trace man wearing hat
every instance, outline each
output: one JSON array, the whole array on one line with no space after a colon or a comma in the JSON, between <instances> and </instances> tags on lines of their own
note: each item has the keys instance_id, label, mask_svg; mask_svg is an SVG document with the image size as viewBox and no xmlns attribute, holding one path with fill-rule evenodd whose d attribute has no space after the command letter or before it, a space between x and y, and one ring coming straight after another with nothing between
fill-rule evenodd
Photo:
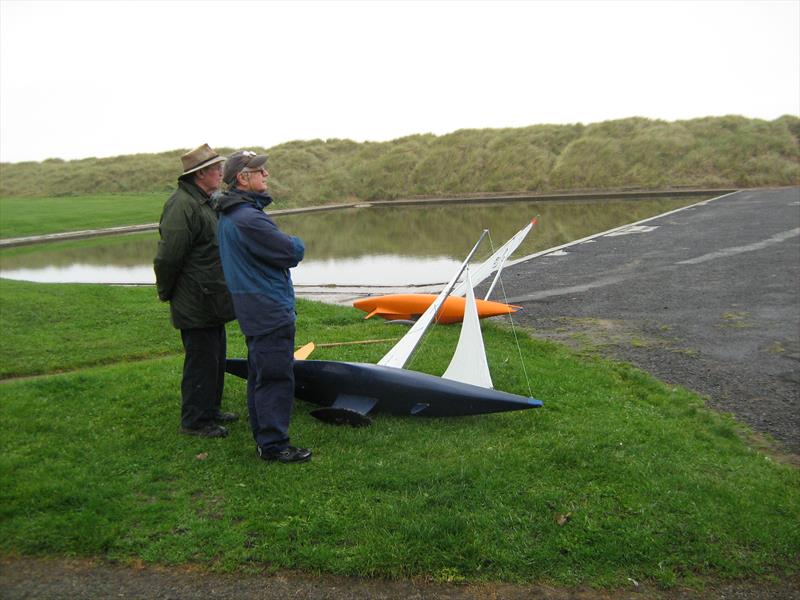
<instances>
[{"instance_id":1,"label":"man wearing hat","mask_svg":"<svg viewBox=\"0 0 800 600\"><path fill-rule=\"evenodd\" d=\"M225 278L232 295L236 316L248 346L248 375L247 398L252 432L257 445L257 453L264 460L285 463L305 462L311 458L311 450L290 446L288 433L294 396L293 356L295 328L295 297L289 269L296 266L304 257L304 244L299 238L282 233L263 209L273 201L267 193L267 156L248 151L239 151L230 156L226 162L223 178L229 189L219 199L219 245Z\"/></svg>"},{"instance_id":2,"label":"man wearing hat","mask_svg":"<svg viewBox=\"0 0 800 600\"><path fill-rule=\"evenodd\" d=\"M218 216L212 204L212 196L220 187L224 158L205 144L181 156L183 173L178 180L178 187L166 202L159 224L160 239L154 263L158 296L161 300L170 302L171 318L174 327L180 330L185 353L181 388L182 402L180 432L187 434L208 437L225 437L228 431L218 423L237 420L237 415L221 411L226 355L225 323L235 319L230 295L226 287L220 259L217 238Z\"/></svg>"}]
</instances>

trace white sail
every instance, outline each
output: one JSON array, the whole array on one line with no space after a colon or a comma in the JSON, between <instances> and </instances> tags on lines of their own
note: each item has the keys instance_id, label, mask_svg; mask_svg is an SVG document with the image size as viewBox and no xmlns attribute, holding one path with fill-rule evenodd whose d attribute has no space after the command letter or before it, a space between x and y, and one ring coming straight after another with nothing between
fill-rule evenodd
<instances>
[{"instance_id":1,"label":"white sail","mask_svg":"<svg viewBox=\"0 0 800 600\"><path fill-rule=\"evenodd\" d=\"M415 323L403 338L402 337L377 364L390 367L403 368L408 362L423 336L437 314L440 308L451 291L488 231L484 230L480 238L462 264L457 272L434 301Z\"/></svg>"},{"instance_id":2,"label":"white sail","mask_svg":"<svg viewBox=\"0 0 800 600\"><path fill-rule=\"evenodd\" d=\"M497 274L485 298L487 300L498 279L506 260L519 246L525 238L536 221L534 218L529 224L513 236L483 263L476 268L472 274L473 278L473 286L477 285L484 281L492 272L497 271ZM452 295L457 296L464 296L466 292L466 282L462 282L453 290Z\"/></svg>"},{"instance_id":3,"label":"white sail","mask_svg":"<svg viewBox=\"0 0 800 600\"><path fill-rule=\"evenodd\" d=\"M466 296L465 312L460 335L456 349L451 361L442 378L470 384L486 388L493 389L493 385L487 362L474 293L469 268L465 269Z\"/></svg>"}]
</instances>

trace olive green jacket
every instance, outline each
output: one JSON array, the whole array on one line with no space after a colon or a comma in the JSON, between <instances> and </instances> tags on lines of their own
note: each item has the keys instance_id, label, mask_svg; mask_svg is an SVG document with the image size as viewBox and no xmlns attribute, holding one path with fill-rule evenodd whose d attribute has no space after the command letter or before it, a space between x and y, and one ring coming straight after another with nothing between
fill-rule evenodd
<instances>
[{"instance_id":1,"label":"olive green jacket","mask_svg":"<svg viewBox=\"0 0 800 600\"><path fill-rule=\"evenodd\" d=\"M172 324L179 329L205 328L219 325L234 319L232 302L226 286L218 250L217 229L218 216L212 205L212 198L191 182L180 179L176 190L166 202L159 224L160 239L154 263L158 296L161 300L170 302Z\"/></svg>"}]
</instances>

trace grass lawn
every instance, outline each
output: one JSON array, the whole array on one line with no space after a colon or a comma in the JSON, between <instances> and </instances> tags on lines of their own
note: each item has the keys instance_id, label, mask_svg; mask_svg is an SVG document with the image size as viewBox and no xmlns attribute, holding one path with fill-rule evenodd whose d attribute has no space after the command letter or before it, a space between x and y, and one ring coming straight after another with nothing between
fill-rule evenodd
<instances>
[{"instance_id":1,"label":"grass lawn","mask_svg":"<svg viewBox=\"0 0 800 600\"><path fill-rule=\"evenodd\" d=\"M420 577L443 581L494 581L623 586L629 578L665 586L796 573L800 548L800 474L744 444L737 422L706 410L700 397L683 389L669 387L628 366L577 356L562 346L521 337L521 348L535 396L546 402L542 409L475 417L431 419L377 415L371 428L329 427L308 415L315 406L298 401L291 429L293 441L315 450L312 463L287 466L259 462L245 419L234 424L227 440L203 440L177 435L181 355L178 334L169 325L166 307L155 300L152 289L32 284L2 280L0 286L3 373L0 385L0 554L95 557L169 564L197 563L218 570L297 569L312 572L387 577ZM300 302L297 343L386 338L406 331L370 321L353 309ZM513 337L505 328L484 323L485 340L495 386L508 392L527 393ZM435 327L410 367L437 374L443 372L457 337L457 327ZM320 349L311 357L374 362L389 348L389 343ZM226 384L224 407L245 414L244 382L231 377ZM244 342L232 323L229 355L244 356ZM43 373L41 377L13 380L10 375Z\"/></svg>"},{"instance_id":2,"label":"grass lawn","mask_svg":"<svg viewBox=\"0 0 800 600\"><path fill-rule=\"evenodd\" d=\"M27 198L0 198L0 238L8 238L129 225L153 223L158 222L163 206L171 193L160 193L110 194L78 196Z\"/></svg>"}]
</instances>

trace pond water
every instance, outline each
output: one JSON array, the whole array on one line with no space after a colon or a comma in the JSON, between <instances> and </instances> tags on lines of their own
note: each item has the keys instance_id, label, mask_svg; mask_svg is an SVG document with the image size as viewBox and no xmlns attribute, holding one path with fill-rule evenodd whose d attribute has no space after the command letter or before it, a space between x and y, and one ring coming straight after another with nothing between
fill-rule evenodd
<instances>
[{"instance_id":1,"label":"pond water","mask_svg":"<svg viewBox=\"0 0 800 600\"><path fill-rule=\"evenodd\" d=\"M444 282L457 267L484 229L490 229L490 238L477 252L475 262L482 261L536 216L538 223L512 258L524 256L619 226L695 203L703 199L682 197L632 200L588 200L530 203L422 205L399 207L370 207L277 216L275 220L283 231L301 237L306 245L306 259L291 273L297 286L405 286ZM0 251L0 277L42 282L154 284L152 264L159 235L153 232L27 246Z\"/></svg>"}]
</instances>

